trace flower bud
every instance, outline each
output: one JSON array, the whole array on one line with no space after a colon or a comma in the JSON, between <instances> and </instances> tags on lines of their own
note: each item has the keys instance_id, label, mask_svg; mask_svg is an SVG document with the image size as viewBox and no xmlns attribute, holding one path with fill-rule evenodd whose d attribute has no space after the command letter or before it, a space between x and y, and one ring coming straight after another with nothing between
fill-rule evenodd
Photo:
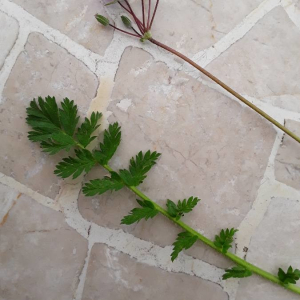
<instances>
[{"instance_id":1,"label":"flower bud","mask_svg":"<svg viewBox=\"0 0 300 300\"><path fill-rule=\"evenodd\" d=\"M121 16L122 21L125 26L129 28L132 28L132 24L131 20L127 17L125 16Z\"/></svg>"},{"instance_id":2,"label":"flower bud","mask_svg":"<svg viewBox=\"0 0 300 300\"><path fill-rule=\"evenodd\" d=\"M98 22L105 26L109 25L109 20L105 17L101 15L97 14L96 13L95 17Z\"/></svg>"}]
</instances>

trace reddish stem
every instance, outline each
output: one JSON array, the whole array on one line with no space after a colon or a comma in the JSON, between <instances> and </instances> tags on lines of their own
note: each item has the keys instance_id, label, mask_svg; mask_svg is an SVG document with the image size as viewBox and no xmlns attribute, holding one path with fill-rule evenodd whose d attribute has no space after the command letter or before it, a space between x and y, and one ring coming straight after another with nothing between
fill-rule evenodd
<instances>
[{"instance_id":1,"label":"reddish stem","mask_svg":"<svg viewBox=\"0 0 300 300\"><path fill-rule=\"evenodd\" d=\"M138 18L136 16L128 1L126 0L125 1L130 11L130 13L134 19L142 34L146 33L145 32L145 28Z\"/></svg>"},{"instance_id":2,"label":"reddish stem","mask_svg":"<svg viewBox=\"0 0 300 300\"><path fill-rule=\"evenodd\" d=\"M151 28L156 14L159 2L159 0L157 0L156 3L153 15L151 21L149 29L150 31Z\"/></svg>"},{"instance_id":3,"label":"reddish stem","mask_svg":"<svg viewBox=\"0 0 300 300\"><path fill-rule=\"evenodd\" d=\"M122 32L132 36L137 37L138 37L139 39L140 35L134 34L123 30L111 24L108 25L115 29Z\"/></svg>"},{"instance_id":4,"label":"reddish stem","mask_svg":"<svg viewBox=\"0 0 300 300\"><path fill-rule=\"evenodd\" d=\"M145 26L145 7L144 0L142 0L142 9L143 23L144 28Z\"/></svg>"},{"instance_id":5,"label":"reddish stem","mask_svg":"<svg viewBox=\"0 0 300 300\"><path fill-rule=\"evenodd\" d=\"M147 31L151 28L149 28L150 24L151 8L151 0L149 0L148 15L147 27L146 31Z\"/></svg>"}]
</instances>

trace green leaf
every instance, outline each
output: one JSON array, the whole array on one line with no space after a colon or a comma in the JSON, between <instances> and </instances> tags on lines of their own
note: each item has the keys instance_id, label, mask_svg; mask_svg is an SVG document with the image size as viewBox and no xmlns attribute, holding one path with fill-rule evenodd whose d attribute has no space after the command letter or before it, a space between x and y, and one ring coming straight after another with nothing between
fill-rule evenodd
<instances>
[{"instance_id":1,"label":"green leaf","mask_svg":"<svg viewBox=\"0 0 300 300\"><path fill-rule=\"evenodd\" d=\"M232 247L233 238L234 234L239 230L232 228L233 229L229 229L227 228L226 230L222 229L219 235L220 236L216 235L215 238L214 245L219 248L220 248L223 253L227 253L228 249Z\"/></svg>"},{"instance_id":2,"label":"green leaf","mask_svg":"<svg viewBox=\"0 0 300 300\"><path fill-rule=\"evenodd\" d=\"M59 114L60 120L62 127L67 134L71 136L73 136L78 122L79 121L79 117L77 115L78 112L77 105L74 105L74 101L73 100L71 101L67 98L65 98L61 104L62 108L63 109L59 109Z\"/></svg>"},{"instance_id":3,"label":"green leaf","mask_svg":"<svg viewBox=\"0 0 300 300\"><path fill-rule=\"evenodd\" d=\"M100 151L95 151L94 153L95 157L100 164L102 165L106 165L113 156L117 149L121 141L121 128L117 122L113 124L110 124L108 129L104 131L104 136L103 143L100 143Z\"/></svg>"},{"instance_id":4,"label":"green leaf","mask_svg":"<svg viewBox=\"0 0 300 300\"><path fill-rule=\"evenodd\" d=\"M197 205L200 200L196 197L191 197L187 200L185 199L181 201L182 200L179 200L177 205L172 201L168 199L167 202L168 213L169 213L171 217L176 218L177 220L185 214L191 212L196 205Z\"/></svg>"},{"instance_id":5,"label":"green leaf","mask_svg":"<svg viewBox=\"0 0 300 300\"><path fill-rule=\"evenodd\" d=\"M287 271L286 273L280 268L279 267L278 276L279 280L285 284L290 284L288 283L295 284L300 278L300 270L297 269L293 270L292 266L290 266Z\"/></svg>"},{"instance_id":6,"label":"green leaf","mask_svg":"<svg viewBox=\"0 0 300 300\"><path fill-rule=\"evenodd\" d=\"M129 171L127 170L120 170L120 175L121 177L127 185L132 186L137 186L143 182L146 177L146 173L156 164L156 160L160 157L161 154L156 152L150 152L150 150L144 154L140 151L136 157L131 159L130 162Z\"/></svg>"},{"instance_id":7,"label":"green leaf","mask_svg":"<svg viewBox=\"0 0 300 300\"><path fill-rule=\"evenodd\" d=\"M102 114L98 112L93 112L91 115L90 119L86 118L85 117L85 121L82 124L78 129L76 136L79 142L83 147L87 147L96 137L97 136L92 136L93 132L100 126L98 123L102 116Z\"/></svg>"},{"instance_id":8,"label":"green leaf","mask_svg":"<svg viewBox=\"0 0 300 300\"><path fill-rule=\"evenodd\" d=\"M96 165L96 162L92 154L92 153L87 150L83 149L85 150L75 150L76 156L77 158L70 157L66 158L56 166L56 170L53 172L57 175L63 178L65 178L69 177L73 174L73 179L77 178L79 176L84 172L88 173L92 168L92 167Z\"/></svg>"},{"instance_id":9,"label":"green leaf","mask_svg":"<svg viewBox=\"0 0 300 300\"><path fill-rule=\"evenodd\" d=\"M71 137L67 135L62 132L57 132L52 135L52 140L44 141L40 144L43 151L48 153L51 155L53 155L57 153L62 150L69 151L70 151L72 147L76 145L75 141Z\"/></svg>"},{"instance_id":10,"label":"green leaf","mask_svg":"<svg viewBox=\"0 0 300 300\"><path fill-rule=\"evenodd\" d=\"M168 199L166 204L167 208L167 210L170 216L175 218L175 216L176 218L178 214L178 210L176 204L172 201Z\"/></svg>"},{"instance_id":11,"label":"green leaf","mask_svg":"<svg viewBox=\"0 0 300 300\"><path fill-rule=\"evenodd\" d=\"M132 210L131 210L130 214L126 216L121 220L121 224L131 225L132 224L138 222L143 219L148 220L149 218L153 218L158 214L158 210L156 210L152 202L146 200L142 201L141 200L137 200L140 205L143 208L135 208Z\"/></svg>"},{"instance_id":12,"label":"green leaf","mask_svg":"<svg viewBox=\"0 0 300 300\"><path fill-rule=\"evenodd\" d=\"M177 238L176 240L173 244L173 251L171 255L171 260L173 261L177 258L179 254L182 250L186 249L186 250L193 246L193 245L197 240L197 236L192 234L188 232L183 232L179 233Z\"/></svg>"},{"instance_id":13,"label":"green leaf","mask_svg":"<svg viewBox=\"0 0 300 300\"><path fill-rule=\"evenodd\" d=\"M242 266L238 266L230 269L226 269L225 272L225 273L222 277L223 280L226 280L230 278L243 278L248 277L252 275L252 272L244 267Z\"/></svg>"},{"instance_id":14,"label":"green leaf","mask_svg":"<svg viewBox=\"0 0 300 300\"><path fill-rule=\"evenodd\" d=\"M105 26L108 26L110 24L109 20L105 17L101 15L97 14L96 13L95 17L98 22Z\"/></svg>"},{"instance_id":15,"label":"green leaf","mask_svg":"<svg viewBox=\"0 0 300 300\"><path fill-rule=\"evenodd\" d=\"M117 173L113 172L112 172L110 177L104 177L103 179L99 179L91 180L90 182L86 183L84 187L83 188L83 193L87 196L101 195L107 191L117 191L124 187L124 184Z\"/></svg>"},{"instance_id":16,"label":"green leaf","mask_svg":"<svg viewBox=\"0 0 300 300\"><path fill-rule=\"evenodd\" d=\"M39 97L37 103L35 99L29 103L31 104L27 109L27 115L26 122L34 129L28 133L28 139L34 142L40 142L44 152L48 152L50 154L55 154L60 151L63 150L69 151L76 143L72 136L78 121L77 112L77 108L72 100L64 99L62 105L62 109L59 110L54 97L49 96L44 99Z\"/></svg>"},{"instance_id":17,"label":"green leaf","mask_svg":"<svg viewBox=\"0 0 300 300\"><path fill-rule=\"evenodd\" d=\"M121 16L122 21L125 26L129 28L132 28L132 24L131 20L127 17L123 15L124 16Z\"/></svg>"}]
</instances>

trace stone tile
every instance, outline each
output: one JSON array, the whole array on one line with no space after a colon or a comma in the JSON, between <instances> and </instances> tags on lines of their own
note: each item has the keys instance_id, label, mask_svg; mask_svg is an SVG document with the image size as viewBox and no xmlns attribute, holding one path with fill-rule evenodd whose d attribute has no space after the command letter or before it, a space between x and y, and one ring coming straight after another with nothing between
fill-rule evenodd
<instances>
[{"instance_id":1,"label":"stone tile","mask_svg":"<svg viewBox=\"0 0 300 300\"><path fill-rule=\"evenodd\" d=\"M38 144L34 144L28 141L27 137L27 133L29 129L25 122L26 114L26 108L32 99L38 96L54 95L60 102L65 96L75 100L83 113L86 111L92 98L94 98L98 84L97 78L87 69L85 65L66 52L66 51L55 44L50 42L41 35L37 34L31 34L26 45L25 49L20 55L6 83L2 98L3 100L0 106L0 138L2 142L0 146L0 171L44 195L54 198L57 194L59 189L59 180L53 173L56 163L60 160L61 155L50 157L46 154L42 153Z\"/></svg>"},{"instance_id":2,"label":"stone tile","mask_svg":"<svg viewBox=\"0 0 300 300\"><path fill-rule=\"evenodd\" d=\"M295 200L280 198L274 198L271 203L265 216L252 238L247 257L247 260L263 268L272 273L277 274L279 267L285 270L291 265L295 268L300 268L299 247L300 247L299 234L299 222L300 204L299 200ZM243 280L242 279L238 292L236 300L250 300L254 299L275 300L294 300L299 299L299 295L294 294L274 285L263 279L254 276Z\"/></svg>"},{"instance_id":3,"label":"stone tile","mask_svg":"<svg viewBox=\"0 0 300 300\"><path fill-rule=\"evenodd\" d=\"M14 0L12 1L21 6L31 14L43 22L65 34L73 40L88 49L96 53L103 55L111 41L113 36L113 30L108 30L102 26L99 26L93 15L97 13L107 16L101 1L95 0L80 1L80 0L63 1L59 0L52 1L44 0L33 1L29 0Z\"/></svg>"},{"instance_id":4,"label":"stone tile","mask_svg":"<svg viewBox=\"0 0 300 300\"><path fill-rule=\"evenodd\" d=\"M19 192L4 185L0 183L0 200L1 198L0 205L0 226L5 223L8 217L9 213L9 211L13 206L21 195Z\"/></svg>"},{"instance_id":5,"label":"stone tile","mask_svg":"<svg viewBox=\"0 0 300 300\"><path fill-rule=\"evenodd\" d=\"M18 36L19 28L18 22L14 19L1 12L0 13L0 38L1 42L0 57L0 69L1 69L6 58L13 46Z\"/></svg>"},{"instance_id":6,"label":"stone tile","mask_svg":"<svg viewBox=\"0 0 300 300\"><path fill-rule=\"evenodd\" d=\"M276 156L275 163L275 176L277 180L282 182L292 187L300 190L300 155L299 157L300 149L300 145L291 138L285 134L281 145ZM300 123L292 120L286 120L285 124L287 128L299 136L300 136Z\"/></svg>"},{"instance_id":7,"label":"stone tile","mask_svg":"<svg viewBox=\"0 0 300 300\"><path fill-rule=\"evenodd\" d=\"M207 69L233 88L242 93L272 104L281 107L300 112L300 87L299 83L300 63L300 31L290 19L282 7L276 7L261 20L239 41L233 45L219 57L210 64Z\"/></svg>"},{"instance_id":8,"label":"stone tile","mask_svg":"<svg viewBox=\"0 0 300 300\"><path fill-rule=\"evenodd\" d=\"M129 158L139 151L148 149L162 151L162 156L157 165L149 174L148 178L140 187L142 191L158 202L163 203L169 198L175 201L194 195L203 199L195 211L184 217L185 221L211 238L223 227L238 227L250 208L254 200L266 167L275 136L275 132L269 124L250 110L182 73L174 73L161 63L154 63L150 55L136 48L128 48L124 54L116 78L116 82L109 109L112 113L110 122L117 120L122 126L123 137L121 145L111 163L115 169L127 167ZM81 195L79 199L79 210L85 218L102 226L120 228L120 219L136 205L135 196L124 190L114 193L97 197L87 198ZM172 244L179 229L166 220L158 217L156 221L141 222L137 225L121 228L138 236L163 246ZM213 264L224 265L224 261L199 244L195 256ZM96 171L88 175L87 180L103 176L105 173Z\"/></svg>"},{"instance_id":9,"label":"stone tile","mask_svg":"<svg viewBox=\"0 0 300 300\"><path fill-rule=\"evenodd\" d=\"M246 1L229 0L225 2L221 2L217 0L188 0L184 1L170 0L168 1L161 1L158 9L157 14L152 30L152 34L154 38L187 55L191 56L202 50L211 46L221 39L237 25L253 10L262 2L262 0ZM134 0L134 6L136 11L140 11L140 0Z\"/></svg>"},{"instance_id":10,"label":"stone tile","mask_svg":"<svg viewBox=\"0 0 300 300\"><path fill-rule=\"evenodd\" d=\"M5 223L0 228L1 243L0 248L0 299L11 300L22 300L26 299L37 300L50 300L57 299L68 300L72 299L77 287L79 280L79 276L82 270L87 252L87 241L65 223L64 219L62 214L45 207L26 196L21 196L16 202L15 206L11 209Z\"/></svg>"},{"instance_id":11,"label":"stone tile","mask_svg":"<svg viewBox=\"0 0 300 300\"><path fill-rule=\"evenodd\" d=\"M201 279L196 277L183 274L170 273L157 268L140 263L126 255L101 244L95 244L92 249L82 300L89 300L100 299L104 300L143 299L155 299L159 300L166 299L178 300L195 298L195 295L201 295L201 299L210 300L217 300L228 299L227 294L223 291L219 285Z\"/></svg>"}]
</instances>

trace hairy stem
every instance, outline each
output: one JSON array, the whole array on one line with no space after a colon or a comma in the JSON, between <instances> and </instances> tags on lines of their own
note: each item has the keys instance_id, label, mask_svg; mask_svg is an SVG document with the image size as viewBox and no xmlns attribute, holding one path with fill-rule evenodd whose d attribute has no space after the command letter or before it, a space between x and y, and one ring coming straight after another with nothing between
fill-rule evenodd
<instances>
[{"instance_id":1,"label":"hairy stem","mask_svg":"<svg viewBox=\"0 0 300 300\"><path fill-rule=\"evenodd\" d=\"M169 215L168 212L155 202L149 198L137 188L133 186L126 185L129 189L139 197L144 200L149 201L153 204L156 210L173 222L182 228L186 231L196 236L201 241L216 251L228 258L232 261L241 266L242 266L256 274L272 282L284 287L289 290L298 294L300 294L300 287L296 286L297 285L289 284L285 285L280 281L278 277L240 258L232 253L228 252L224 254L220 249L215 246L213 241L207 238L180 220L177 220ZM102 166L108 171L113 173L113 169L107 165Z\"/></svg>"},{"instance_id":2,"label":"hairy stem","mask_svg":"<svg viewBox=\"0 0 300 300\"><path fill-rule=\"evenodd\" d=\"M300 143L300 137L299 137L284 126L270 116L266 113L241 95L231 88L224 83L216 77L187 57L179 52L160 42L150 37L149 41L150 41L154 44L170 52L179 57L197 69L208 77L222 87L231 94L258 113L277 127L283 131L295 140Z\"/></svg>"}]
</instances>

